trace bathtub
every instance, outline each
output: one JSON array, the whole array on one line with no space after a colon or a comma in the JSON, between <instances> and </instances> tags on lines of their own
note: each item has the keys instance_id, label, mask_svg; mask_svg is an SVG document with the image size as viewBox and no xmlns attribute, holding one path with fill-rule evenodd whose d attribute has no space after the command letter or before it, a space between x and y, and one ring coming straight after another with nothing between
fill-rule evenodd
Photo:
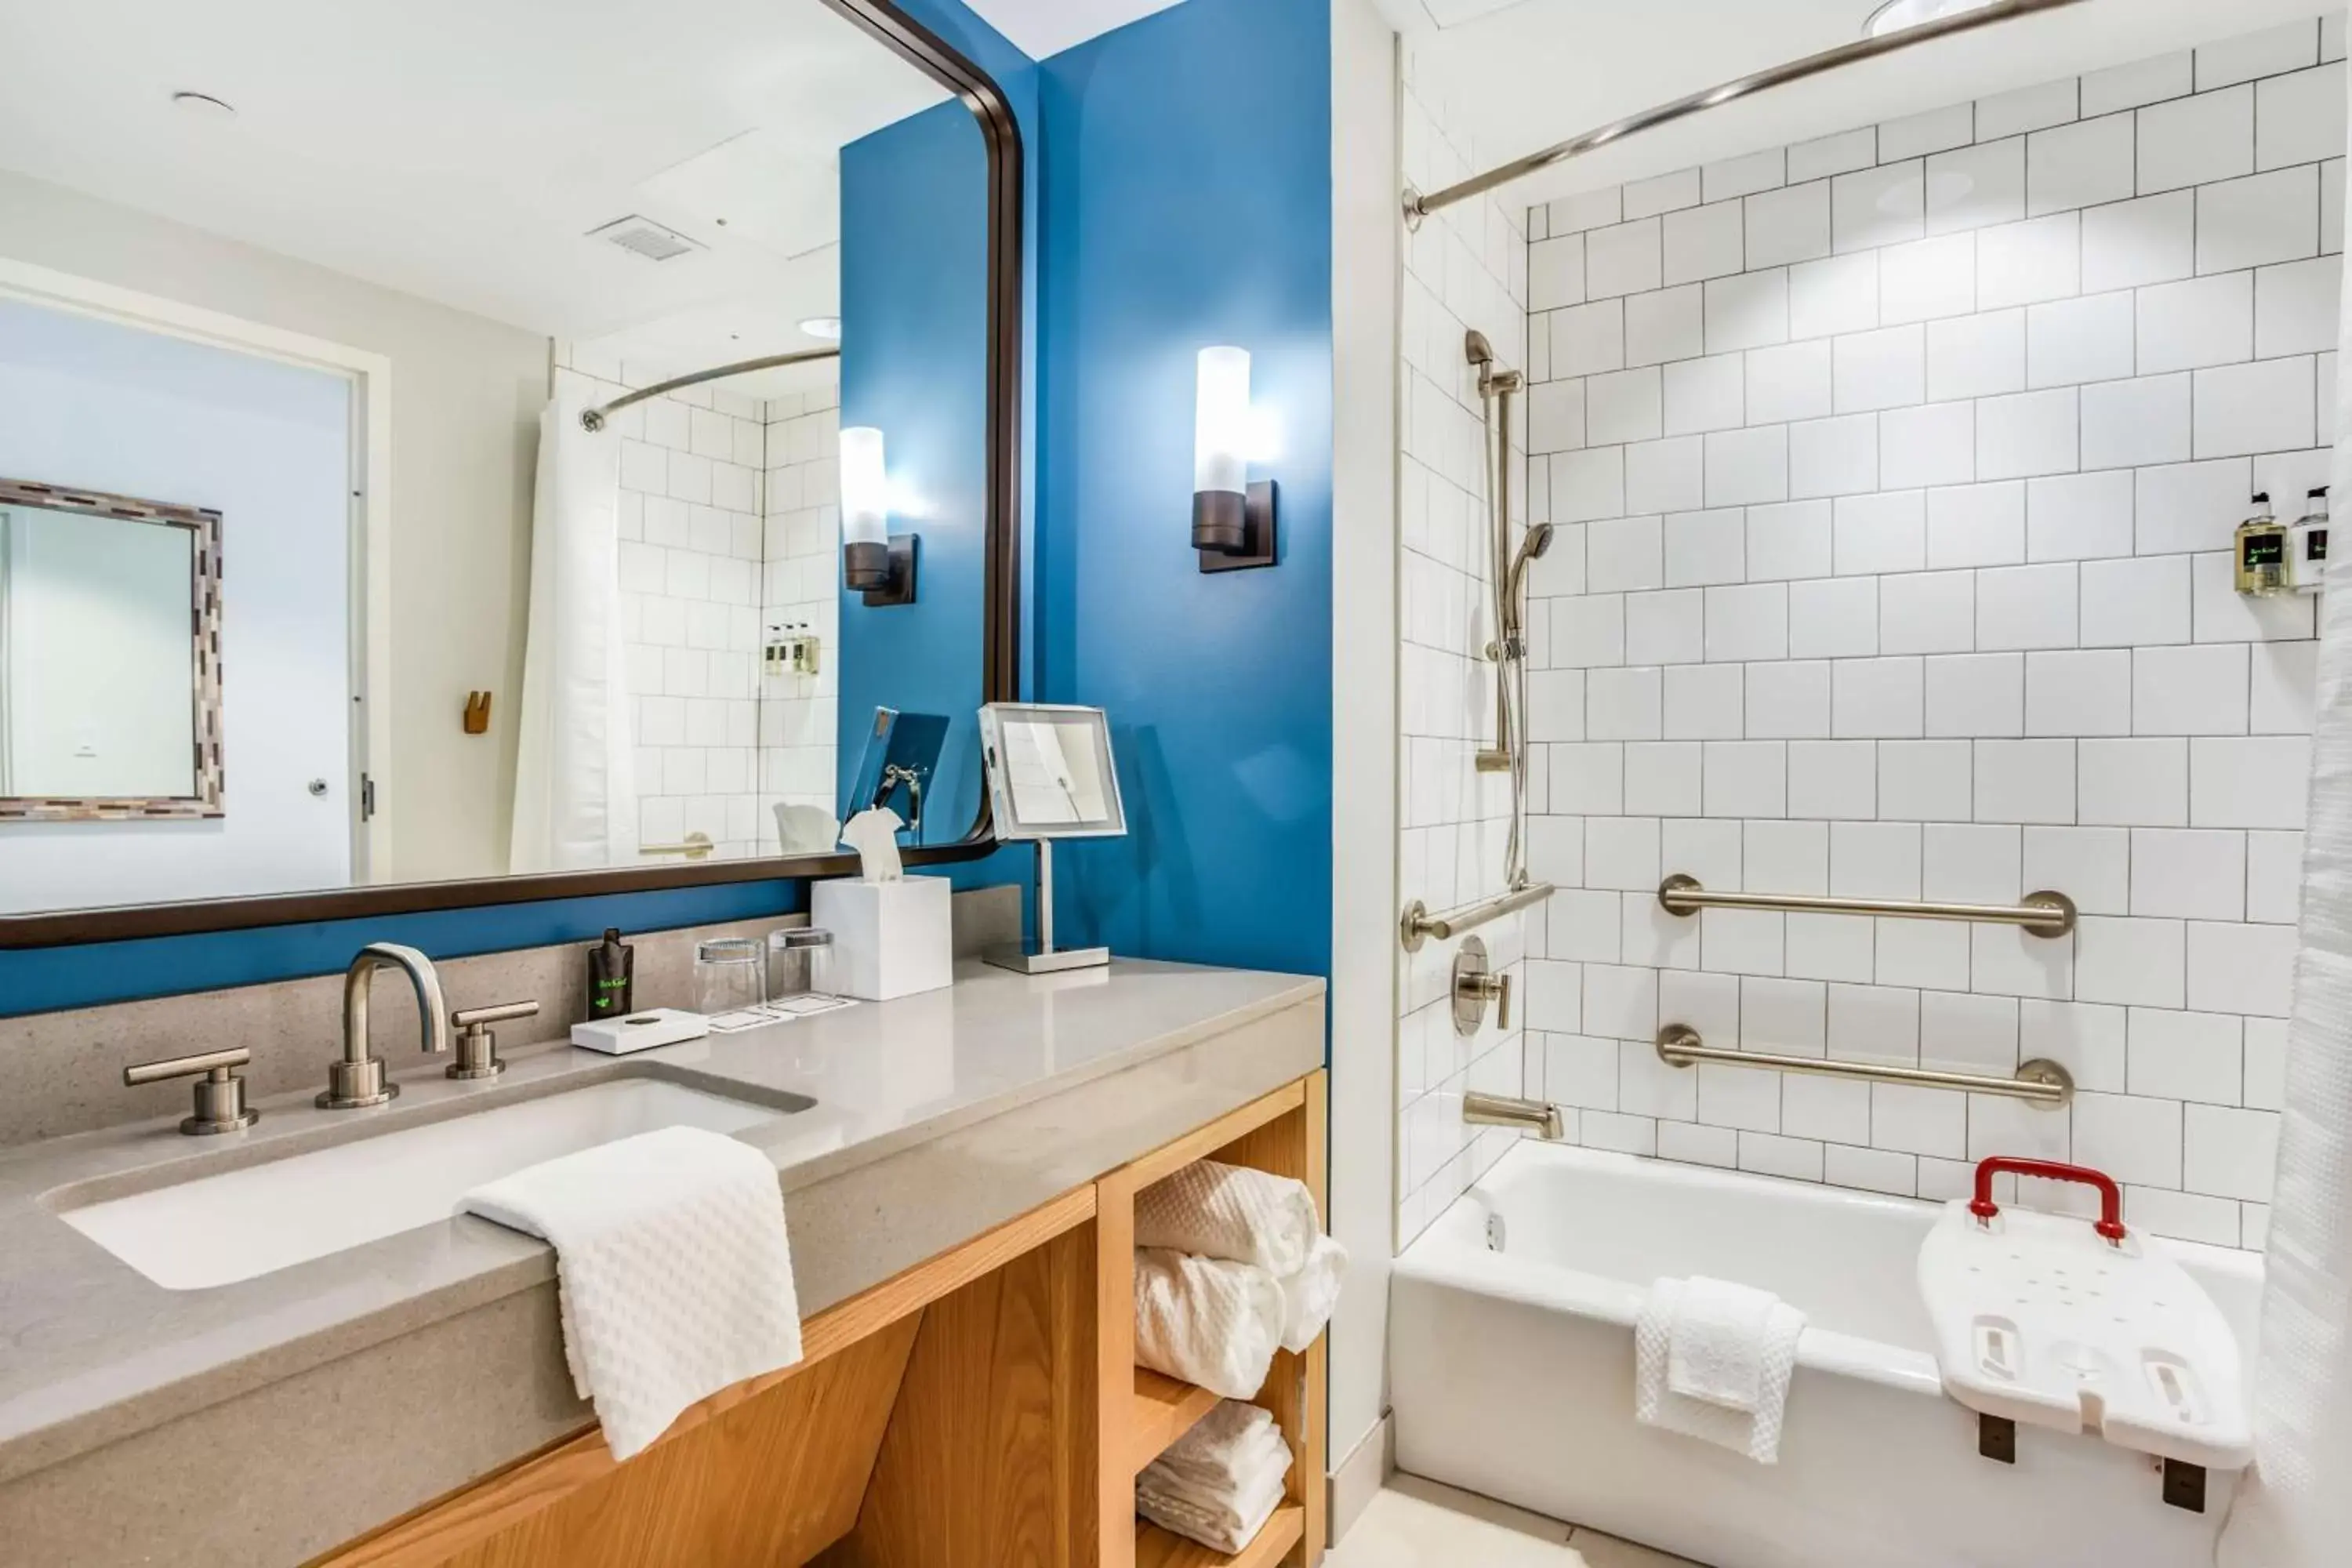
<instances>
[{"instance_id":1,"label":"bathtub","mask_svg":"<svg viewBox=\"0 0 2352 1568\"><path fill-rule=\"evenodd\" d=\"M1402 1254L1391 1278L1391 1352L1396 1463L1401 1469L1724 1568L2207 1568L2237 1478L2214 1472L2201 1516L2163 1503L2156 1462L2092 1437L2021 1426L2014 1467L1979 1457L1976 1416L1943 1395L1915 1279L1916 1255L1938 1205L1528 1141L1523 1141ZM1652 1279L1697 1273L1769 1289L1808 1313L1777 1467L1633 1422L1632 1323ZM2236 1331L2250 1369L2262 1266L2252 1254L2155 1240L2198 1277Z\"/></svg>"}]
</instances>

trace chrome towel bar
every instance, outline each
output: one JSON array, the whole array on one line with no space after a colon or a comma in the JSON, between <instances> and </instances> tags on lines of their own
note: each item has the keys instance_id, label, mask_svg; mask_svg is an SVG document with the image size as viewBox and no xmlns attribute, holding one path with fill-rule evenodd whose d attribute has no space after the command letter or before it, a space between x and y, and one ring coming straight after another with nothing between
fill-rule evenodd
<instances>
[{"instance_id":1,"label":"chrome towel bar","mask_svg":"<svg viewBox=\"0 0 2352 1568\"><path fill-rule=\"evenodd\" d=\"M1418 952L1429 936L1444 942L1499 918L1543 901L1554 895L1555 884L1544 882L1432 915L1422 900L1415 900L1405 909L1400 925L1402 946L1407 952Z\"/></svg>"},{"instance_id":2,"label":"chrome towel bar","mask_svg":"<svg viewBox=\"0 0 2352 1568\"><path fill-rule=\"evenodd\" d=\"M2038 1109L2059 1110L2069 1105L2075 1090L2072 1076L2063 1065L2042 1058L2028 1060L2010 1078L1712 1047L1707 1047L1696 1031L1680 1024L1661 1027L1655 1045L1660 1058L1674 1067L1712 1063L1894 1084L1955 1089L2021 1100Z\"/></svg>"},{"instance_id":3,"label":"chrome towel bar","mask_svg":"<svg viewBox=\"0 0 2352 1568\"><path fill-rule=\"evenodd\" d=\"M2072 900L2063 893L2046 890L2028 894L2020 905L2011 906L1935 901L1914 901L1706 890L1694 877L1676 873L1661 883L1657 895L1660 905L1672 915L1689 916L1707 908L1857 915L2016 925L2035 935L2052 939L2070 934L2075 928L2077 910Z\"/></svg>"}]
</instances>

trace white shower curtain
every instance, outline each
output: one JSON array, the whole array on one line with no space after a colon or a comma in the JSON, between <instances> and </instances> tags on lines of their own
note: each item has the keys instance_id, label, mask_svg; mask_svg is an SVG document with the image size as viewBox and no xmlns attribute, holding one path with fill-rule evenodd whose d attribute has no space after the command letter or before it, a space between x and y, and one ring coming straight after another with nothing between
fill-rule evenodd
<instances>
[{"instance_id":1,"label":"white shower curtain","mask_svg":"<svg viewBox=\"0 0 2352 1568\"><path fill-rule=\"evenodd\" d=\"M2253 1385L2257 1461L2222 1538L2218 1560L2228 1568L2333 1568L2352 1560L2352 575L2333 558L2324 606L2297 963L2277 1176L2266 1242L2266 1282ZM2340 508L2352 497L2352 411L2340 389L2336 406L2319 411L2336 435L2331 492ZM2352 345L2352 315L2339 325L2339 352Z\"/></svg>"},{"instance_id":2,"label":"white shower curtain","mask_svg":"<svg viewBox=\"0 0 2352 1568\"><path fill-rule=\"evenodd\" d=\"M637 864L638 851L633 743L620 601L617 512L620 436L611 428L592 435L579 421L592 400L581 392L564 391L542 413L535 500L527 646L511 837L510 871L524 873Z\"/></svg>"}]
</instances>

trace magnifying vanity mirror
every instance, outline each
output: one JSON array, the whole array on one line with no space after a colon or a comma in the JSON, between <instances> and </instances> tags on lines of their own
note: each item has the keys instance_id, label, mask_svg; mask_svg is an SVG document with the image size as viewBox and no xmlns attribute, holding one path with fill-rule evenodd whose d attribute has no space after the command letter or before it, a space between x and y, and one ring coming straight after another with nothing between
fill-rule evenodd
<instances>
[{"instance_id":1,"label":"magnifying vanity mirror","mask_svg":"<svg viewBox=\"0 0 2352 1568\"><path fill-rule=\"evenodd\" d=\"M992 841L973 714L1014 691L1021 145L1004 99L982 70L885 0L587 0L551 31L544 11L427 0L387 8L230 0L179 10L88 0L21 12L11 36L28 63L0 104L0 945L33 945L851 869L834 826L883 788L919 803L903 849L914 864L983 852Z\"/></svg>"}]
</instances>

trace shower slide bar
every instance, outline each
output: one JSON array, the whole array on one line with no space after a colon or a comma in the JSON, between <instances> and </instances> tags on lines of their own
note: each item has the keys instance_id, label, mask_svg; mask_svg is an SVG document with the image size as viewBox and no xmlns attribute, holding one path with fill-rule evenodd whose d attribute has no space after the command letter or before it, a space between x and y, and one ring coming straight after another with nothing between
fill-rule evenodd
<instances>
[{"instance_id":1,"label":"shower slide bar","mask_svg":"<svg viewBox=\"0 0 2352 1568\"><path fill-rule=\"evenodd\" d=\"M2051 939L2068 935L2075 929L2077 911L2074 901L2063 893L2046 890L2028 894L2019 905L1983 905L1954 902L1893 900L1802 895L1710 891L1687 874L1675 874L1661 883L1656 895L1661 907L1675 916L1689 916L1708 908L1953 921L2019 926L2030 934Z\"/></svg>"},{"instance_id":2,"label":"shower slide bar","mask_svg":"<svg viewBox=\"0 0 2352 1568\"><path fill-rule=\"evenodd\" d=\"M2075 1091L2072 1076L2063 1065L2042 1058L2027 1060L2011 1078L1706 1047L1698 1032L1681 1024L1662 1026L1656 1039L1656 1052L1670 1067L1687 1068L1701 1064L1716 1064L1907 1086L1951 1089L2021 1100L2035 1109L2058 1110L2069 1106Z\"/></svg>"},{"instance_id":3,"label":"shower slide bar","mask_svg":"<svg viewBox=\"0 0 2352 1568\"><path fill-rule=\"evenodd\" d=\"M1883 35L1872 37L1760 71L1631 115L1493 170L1428 195L1407 190L1403 212L1409 226L1416 226L1425 216L1630 136L1748 96L1924 43L2037 13L2077 4L2082 0L1999 0L1992 4Z\"/></svg>"},{"instance_id":4,"label":"shower slide bar","mask_svg":"<svg viewBox=\"0 0 2352 1568\"><path fill-rule=\"evenodd\" d=\"M674 378L638 389L581 414L583 427L593 433L604 429L610 416L626 407L685 387L760 371L841 357L838 346L800 351L733 363Z\"/></svg>"},{"instance_id":5,"label":"shower slide bar","mask_svg":"<svg viewBox=\"0 0 2352 1568\"><path fill-rule=\"evenodd\" d=\"M1556 890L1553 883L1536 883L1513 891L1432 915L1422 900L1414 900L1404 910L1400 928L1403 949L1409 952L1418 952L1426 939L1449 940L1504 916L1549 900Z\"/></svg>"}]
</instances>

